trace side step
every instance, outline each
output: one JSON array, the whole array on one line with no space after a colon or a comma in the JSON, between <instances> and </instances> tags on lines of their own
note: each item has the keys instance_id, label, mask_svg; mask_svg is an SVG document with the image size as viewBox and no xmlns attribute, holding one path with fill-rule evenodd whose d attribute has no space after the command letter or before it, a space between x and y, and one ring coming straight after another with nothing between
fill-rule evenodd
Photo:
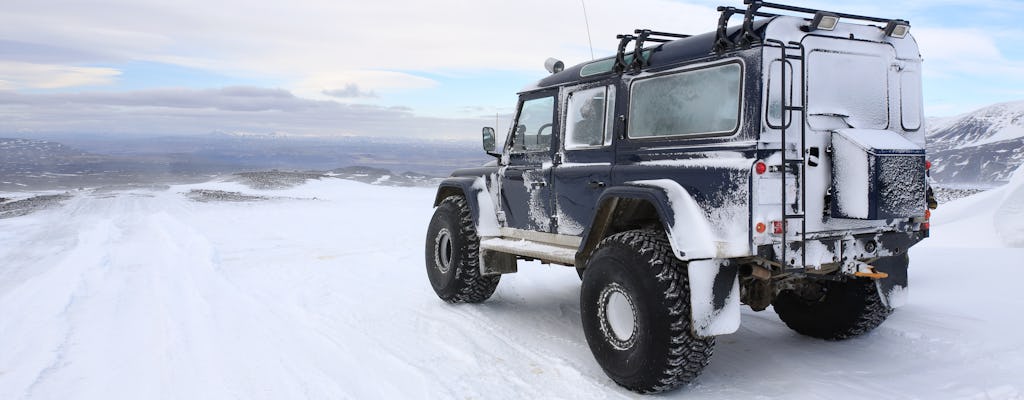
<instances>
[{"instance_id":1,"label":"side step","mask_svg":"<svg viewBox=\"0 0 1024 400\"><path fill-rule=\"evenodd\" d=\"M578 248L544 243L522 239L496 238L484 238L480 243L480 248L484 250L501 252L529 258L537 259L545 262L573 266L575 265L575 256Z\"/></svg>"}]
</instances>

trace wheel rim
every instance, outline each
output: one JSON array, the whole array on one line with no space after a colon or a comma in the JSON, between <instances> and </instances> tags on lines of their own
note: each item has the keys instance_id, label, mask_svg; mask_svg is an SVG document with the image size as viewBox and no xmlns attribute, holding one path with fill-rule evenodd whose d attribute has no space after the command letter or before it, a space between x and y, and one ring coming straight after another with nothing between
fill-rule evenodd
<instances>
[{"instance_id":1,"label":"wheel rim","mask_svg":"<svg viewBox=\"0 0 1024 400\"><path fill-rule=\"evenodd\" d=\"M447 228L442 228L438 233L435 240L435 265L442 274L446 274L450 271L451 267L453 252L453 245L451 235Z\"/></svg>"},{"instance_id":2,"label":"wheel rim","mask_svg":"<svg viewBox=\"0 0 1024 400\"><path fill-rule=\"evenodd\" d=\"M607 341L614 347L621 350L631 348L636 339L637 321L636 308L631 297L620 285L613 283L603 289L599 297L598 314L601 325L601 330Z\"/></svg>"}]
</instances>

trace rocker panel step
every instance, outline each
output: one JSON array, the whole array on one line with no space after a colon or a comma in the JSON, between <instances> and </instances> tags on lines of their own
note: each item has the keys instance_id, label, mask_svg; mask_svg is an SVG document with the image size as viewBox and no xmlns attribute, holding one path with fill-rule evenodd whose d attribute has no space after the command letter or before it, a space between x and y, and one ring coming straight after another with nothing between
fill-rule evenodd
<instances>
[{"instance_id":1,"label":"rocker panel step","mask_svg":"<svg viewBox=\"0 0 1024 400\"><path fill-rule=\"evenodd\" d=\"M540 260L548 262L571 266L575 265L575 256L578 248L561 246L522 239L511 239L494 237L481 240L480 245L481 249L491 251L496 251Z\"/></svg>"}]
</instances>

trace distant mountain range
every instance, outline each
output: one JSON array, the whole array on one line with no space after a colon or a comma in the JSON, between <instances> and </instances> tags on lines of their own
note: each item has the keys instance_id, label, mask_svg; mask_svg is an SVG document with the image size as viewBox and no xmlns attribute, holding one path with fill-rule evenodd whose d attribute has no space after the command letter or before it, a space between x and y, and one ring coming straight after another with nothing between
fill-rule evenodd
<instances>
[{"instance_id":1,"label":"distant mountain range","mask_svg":"<svg viewBox=\"0 0 1024 400\"><path fill-rule=\"evenodd\" d=\"M216 133L201 136L135 137L96 135L49 136L44 138L0 138L0 190L87 187L143 182L164 183L205 180L212 176L247 171L273 170L293 170L334 171L340 175L354 179L375 181L386 176L379 184L412 185L428 182L431 177L446 176L455 169L480 165L490 159L479 146L469 142L387 139L361 137L315 138L274 135L237 135ZM363 171L344 169L352 166L371 167ZM414 171L397 173L389 171Z\"/></svg>"},{"instance_id":2,"label":"distant mountain range","mask_svg":"<svg viewBox=\"0 0 1024 400\"><path fill-rule=\"evenodd\" d=\"M126 137L122 135L51 135L43 137L0 138L0 190L17 190L27 188L59 188L145 182L162 183L203 180L215 175L275 169L298 171L333 171L342 177L381 184L402 185L423 185L458 168L477 166L491 160L476 143L368 137L341 137L333 138L226 133L212 133L198 136ZM939 184L990 185L1006 181L1017 167L1024 162L1024 101L993 105L958 117L928 120L928 159L932 161L932 176ZM414 171L395 174L390 171Z\"/></svg>"},{"instance_id":3,"label":"distant mountain range","mask_svg":"<svg viewBox=\"0 0 1024 400\"><path fill-rule=\"evenodd\" d=\"M975 184L980 183L987 184L1005 182L1020 164L1024 163L1024 101L997 104L954 118L929 120L927 136L928 142L928 157L932 162L931 176L937 181L943 183Z\"/></svg>"}]
</instances>

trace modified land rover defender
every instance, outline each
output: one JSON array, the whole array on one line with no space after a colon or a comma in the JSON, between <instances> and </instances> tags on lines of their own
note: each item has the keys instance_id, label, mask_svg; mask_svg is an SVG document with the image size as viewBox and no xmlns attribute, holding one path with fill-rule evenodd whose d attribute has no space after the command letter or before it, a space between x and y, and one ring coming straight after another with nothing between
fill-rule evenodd
<instances>
[{"instance_id":1,"label":"modified land rover defender","mask_svg":"<svg viewBox=\"0 0 1024 400\"><path fill-rule=\"evenodd\" d=\"M717 31L695 36L643 30L620 36L617 55L565 68L556 59L547 62L551 74L520 94L516 116L504 146L496 152L493 128L483 128L484 149L498 159L484 167L455 171L438 189L425 247L427 275L438 296L448 302L482 302L492 295L502 274L517 272L517 260L533 260L575 267L582 278L580 304L584 333L597 362L615 383L641 393L666 391L693 380L709 362L716 337L738 330L741 303L758 312L771 305L789 327L802 334L833 341L859 335L876 327L906 299L908 248L928 236L930 199L921 100L921 57L907 21L883 19L747 0L745 8L721 7ZM742 16L742 25L728 26L732 16Z\"/></svg>"}]
</instances>

